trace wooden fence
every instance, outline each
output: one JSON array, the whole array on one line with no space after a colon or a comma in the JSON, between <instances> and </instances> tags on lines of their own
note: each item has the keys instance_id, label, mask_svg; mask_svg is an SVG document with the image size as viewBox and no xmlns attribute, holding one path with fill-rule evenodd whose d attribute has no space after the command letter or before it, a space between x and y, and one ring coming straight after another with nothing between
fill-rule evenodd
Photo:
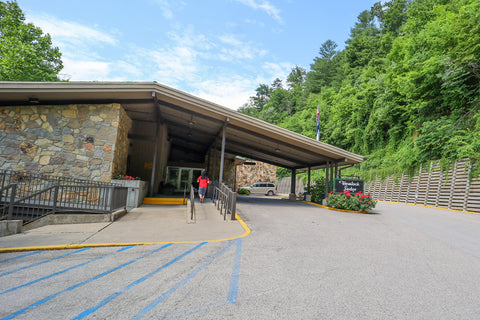
<instances>
[{"instance_id":1,"label":"wooden fence","mask_svg":"<svg viewBox=\"0 0 480 320\"><path fill-rule=\"evenodd\" d=\"M412 177L408 175L404 174L397 178L391 177L382 180L378 178L365 184L365 191L372 193L373 199L439 207L465 211L480 212L480 181L479 176L469 181L469 176L471 167L467 159L455 163L455 165L447 172L442 171L439 164L432 162L429 167L420 168L418 174Z\"/></svg>"}]
</instances>

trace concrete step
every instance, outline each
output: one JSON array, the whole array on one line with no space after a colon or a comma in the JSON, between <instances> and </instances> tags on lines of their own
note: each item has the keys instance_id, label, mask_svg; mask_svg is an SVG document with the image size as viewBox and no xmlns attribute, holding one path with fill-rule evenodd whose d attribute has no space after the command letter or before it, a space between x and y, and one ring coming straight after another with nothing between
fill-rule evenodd
<instances>
[{"instance_id":1,"label":"concrete step","mask_svg":"<svg viewBox=\"0 0 480 320\"><path fill-rule=\"evenodd\" d=\"M144 198L143 204L156 205L186 205L187 203L187 199L181 198L150 198L146 197L148 198Z\"/></svg>"}]
</instances>

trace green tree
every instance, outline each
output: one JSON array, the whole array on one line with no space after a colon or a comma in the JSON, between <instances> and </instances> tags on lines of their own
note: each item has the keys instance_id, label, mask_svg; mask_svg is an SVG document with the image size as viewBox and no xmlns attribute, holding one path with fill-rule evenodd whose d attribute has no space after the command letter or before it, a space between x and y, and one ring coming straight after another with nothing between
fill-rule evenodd
<instances>
[{"instance_id":1,"label":"green tree","mask_svg":"<svg viewBox=\"0 0 480 320\"><path fill-rule=\"evenodd\" d=\"M291 71L287 78L287 84L290 89L294 89L300 87L301 89L304 85L306 80L306 71L303 67L295 66Z\"/></svg>"},{"instance_id":2,"label":"green tree","mask_svg":"<svg viewBox=\"0 0 480 320\"><path fill-rule=\"evenodd\" d=\"M321 45L318 57L314 58L305 79L299 67L294 68L287 79L287 90L275 84L257 88L257 96L250 98L253 102L260 100L264 102L261 110L250 113L262 119L313 138L316 130L315 113L320 104L320 129L323 141L363 155L368 159L360 167L364 174L373 168L382 176L405 171L411 172L419 166L432 160L440 160L443 164L459 159L470 158L474 174L480 173L480 73L480 0L390 0L377 3L369 10L363 11L354 25L344 50L338 51L334 41L326 41Z\"/></svg>"},{"instance_id":3,"label":"green tree","mask_svg":"<svg viewBox=\"0 0 480 320\"><path fill-rule=\"evenodd\" d=\"M309 91L313 93L319 93L322 87L329 86L333 84L336 79L338 79L341 74L341 71L339 67L335 58L338 52L336 51L337 45L334 41L330 40L326 40L321 46L319 52L320 56L315 58L313 63L310 65L311 71L307 73L306 84Z\"/></svg>"},{"instance_id":4,"label":"green tree","mask_svg":"<svg viewBox=\"0 0 480 320\"><path fill-rule=\"evenodd\" d=\"M7 81L59 81L57 75L63 67L61 59L61 54L58 48L52 46L50 35L44 35L41 29L36 27L30 23L25 23L25 16L15 1L1 2L0 3L0 80Z\"/></svg>"},{"instance_id":5,"label":"green tree","mask_svg":"<svg viewBox=\"0 0 480 320\"><path fill-rule=\"evenodd\" d=\"M391 0L393 1L380 2L375 3L371 10L372 14L379 20L382 32L384 33L391 32L398 35L402 26L407 19L406 10L410 1L411 0Z\"/></svg>"},{"instance_id":6,"label":"green tree","mask_svg":"<svg viewBox=\"0 0 480 320\"><path fill-rule=\"evenodd\" d=\"M372 59L377 57L378 55L381 42L381 30L375 25L375 17L371 11L365 10L358 15L358 20L355 24L354 28L352 28L350 37L346 42L348 46L345 48L346 59L350 68L354 68L367 66Z\"/></svg>"}]
</instances>

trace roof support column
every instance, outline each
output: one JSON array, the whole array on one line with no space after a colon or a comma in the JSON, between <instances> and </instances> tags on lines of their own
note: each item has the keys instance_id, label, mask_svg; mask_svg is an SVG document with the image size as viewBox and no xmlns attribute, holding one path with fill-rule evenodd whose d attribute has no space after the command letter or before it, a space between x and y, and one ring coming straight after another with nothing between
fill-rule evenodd
<instances>
[{"instance_id":1,"label":"roof support column","mask_svg":"<svg viewBox=\"0 0 480 320\"><path fill-rule=\"evenodd\" d=\"M217 153L216 144L216 140L215 140L213 149L211 151L212 157L213 159L212 172L210 173L212 178L215 180L217 179L216 171L217 169Z\"/></svg>"},{"instance_id":2,"label":"roof support column","mask_svg":"<svg viewBox=\"0 0 480 320\"><path fill-rule=\"evenodd\" d=\"M227 118L223 126L222 135L221 157L220 162L220 168L219 179L219 183L222 183L223 181L224 160L225 149L226 137L226 128L228 121L229 123L230 118L227 117Z\"/></svg>"},{"instance_id":3,"label":"roof support column","mask_svg":"<svg viewBox=\"0 0 480 320\"><path fill-rule=\"evenodd\" d=\"M155 143L154 147L153 162L151 175L150 188L150 197L153 197L155 194L154 189L155 185L156 173L157 161L158 157L157 152L158 154L158 145L159 141L160 125L158 121L157 120L156 125Z\"/></svg>"},{"instance_id":4,"label":"roof support column","mask_svg":"<svg viewBox=\"0 0 480 320\"><path fill-rule=\"evenodd\" d=\"M290 200L295 200L296 198L296 192L295 194L296 186L296 169L291 169L291 185L289 197Z\"/></svg>"},{"instance_id":5,"label":"roof support column","mask_svg":"<svg viewBox=\"0 0 480 320\"><path fill-rule=\"evenodd\" d=\"M326 186L325 191L325 198L327 198L331 190L332 180L333 182L332 176L333 172L332 167L332 163L331 161L327 161L325 173L325 182Z\"/></svg>"},{"instance_id":6,"label":"roof support column","mask_svg":"<svg viewBox=\"0 0 480 320\"><path fill-rule=\"evenodd\" d=\"M331 160L330 163L330 191L333 191L334 189L334 177L335 179L334 172L335 174L334 170L334 166L337 164L334 164Z\"/></svg>"},{"instance_id":7,"label":"roof support column","mask_svg":"<svg viewBox=\"0 0 480 320\"><path fill-rule=\"evenodd\" d=\"M309 165L308 170L308 179L307 186L308 190L310 190L311 184L311 168Z\"/></svg>"}]
</instances>

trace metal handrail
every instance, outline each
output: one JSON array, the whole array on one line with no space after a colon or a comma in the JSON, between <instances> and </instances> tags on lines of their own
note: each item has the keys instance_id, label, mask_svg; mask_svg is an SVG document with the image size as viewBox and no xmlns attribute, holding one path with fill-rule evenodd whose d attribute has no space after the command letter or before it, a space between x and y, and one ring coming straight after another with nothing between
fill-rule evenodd
<instances>
[{"instance_id":1,"label":"metal handrail","mask_svg":"<svg viewBox=\"0 0 480 320\"><path fill-rule=\"evenodd\" d=\"M58 212L74 212L99 213L111 213L119 209L125 209L126 205L128 189L127 187L101 185L53 185L38 191L31 192L26 196L24 192L17 192L19 189L17 184L10 184L8 187L0 188L0 219L11 219L14 214L26 222L34 220L48 214L54 214Z\"/></svg>"},{"instance_id":2,"label":"metal handrail","mask_svg":"<svg viewBox=\"0 0 480 320\"><path fill-rule=\"evenodd\" d=\"M5 187L1 188L0 189L0 220L6 219L10 219L12 218L13 208L13 203L15 198L16 190L16 184L12 184Z\"/></svg>"},{"instance_id":3,"label":"metal handrail","mask_svg":"<svg viewBox=\"0 0 480 320\"><path fill-rule=\"evenodd\" d=\"M49 187L57 185L61 186L65 185L88 186L109 187L118 185L113 183L94 181L82 179L63 177L45 175L32 172L21 171L3 170L0 170L0 189L12 184L17 184L17 197L26 197L34 193L48 188Z\"/></svg>"},{"instance_id":4,"label":"metal handrail","mask_svg":"<svg viewBox=\"0 0 480 320\"><path fill-rule=\"evenodd\" d=\"M212 199L220 213L226 221L226 214L230 215L230 220L236 220L235 213L236 215L236 193L223 183L218 184L217 181Z\"/></svg>"}]
</instances>

